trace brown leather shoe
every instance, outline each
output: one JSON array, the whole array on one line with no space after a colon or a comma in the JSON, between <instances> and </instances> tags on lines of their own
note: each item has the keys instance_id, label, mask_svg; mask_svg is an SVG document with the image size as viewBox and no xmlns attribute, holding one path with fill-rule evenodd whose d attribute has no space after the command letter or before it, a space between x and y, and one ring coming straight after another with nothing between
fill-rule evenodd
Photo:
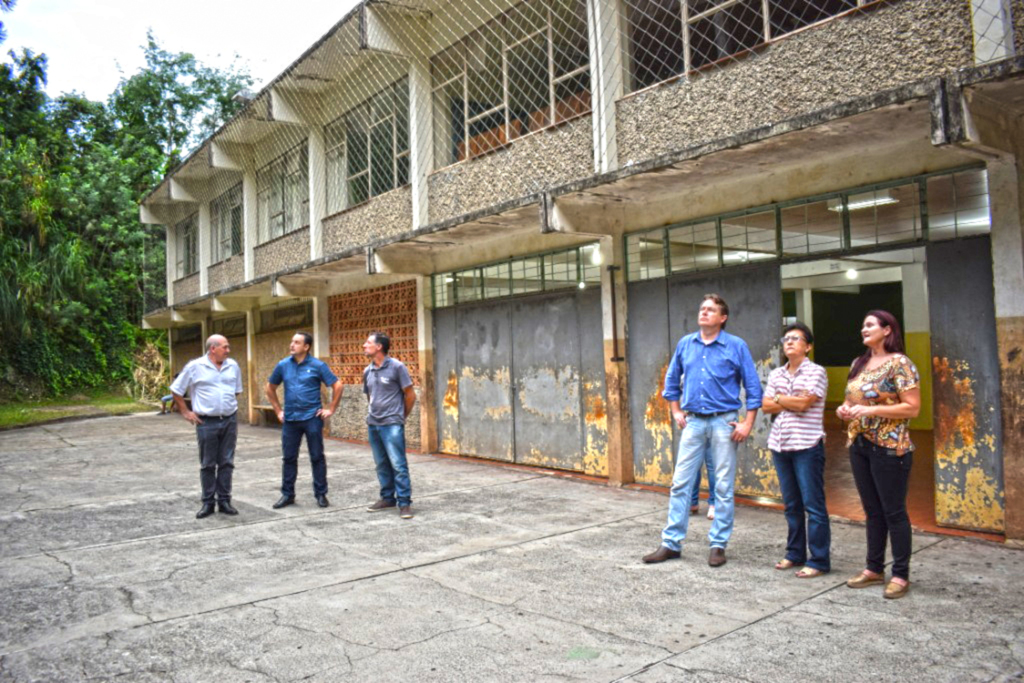
<instances>
[{"instance_id":1,"label":"brown leather shoe","mask_svg":"<svg viewBox=\"0 0 1024 683\"><path fill-rule=\"evenodd\" d=\"M708 564L713 567L718 567L724 565L727 561L724 548L716 547L712 547L709 554Z\"/></svg>"},{"instance_id":2,"label":"brown leather shoe","mask_svg":"<svg viewBox=\"0 0 1024 683\"><path fill-rule=\"evenodd\" d=\"M891 580L886 586L884 593L884 597L887 599L896 599L904 597L909 590L909 582L902 584Z\"/></svg>"},{"instance_id":3,"label":"brown leather shoe","mask_svg":"<svg viewBox=\"0 0 1024 683\"><path fill-rule=\"evenodd\" d=\"M654 563L658 563L674 559L679 559L681 555L680 551L675 551L670 549L665 546L660 546L659 549L643 557L642 561L649 564Z\"/></svg>"},{"instance_id":4,"label":"brown leather shoe","mask_svg":"<svg viewBox=\"0 0 1024 683\"><path fill-rule=\"evenodd\" d=\"M851 588L857 589L866 588L875 585L884 584L885 580L884 575L880 574L874 576L870 576L862 572L846 581L846 585Z\"/></svg>"}]
</instances>

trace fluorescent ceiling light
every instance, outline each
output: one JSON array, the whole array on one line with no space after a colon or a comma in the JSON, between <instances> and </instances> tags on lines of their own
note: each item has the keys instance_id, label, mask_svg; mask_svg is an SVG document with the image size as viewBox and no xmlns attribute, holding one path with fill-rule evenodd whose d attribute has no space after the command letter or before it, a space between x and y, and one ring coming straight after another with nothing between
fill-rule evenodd
<instances>
[{"instance_id":1,"label":"fluorescent ceiling light","mask_svg":"<svg viewBox=\"0 0 1024 683\"><path fill-rule=\"evenodd\" d=\"M856 280L858 277L858 272L855 268L851 268L845 271L845 275L848 280Z\"/></svg>"},{"instance_id":2,"label":"fluorescent ceiling light","mask_svg":"<svg viewBox=\"0 0 1024 683\"><path fill-rule=\"evenodd\" d=\"M880 191L851 195L847 198L847 207L850 211L898 203L898 200L892 196L890 190L882 190ZM839 213L842 209L842 202L839 198L828 200L828 209Z\"/></svg>"}]
</instances>

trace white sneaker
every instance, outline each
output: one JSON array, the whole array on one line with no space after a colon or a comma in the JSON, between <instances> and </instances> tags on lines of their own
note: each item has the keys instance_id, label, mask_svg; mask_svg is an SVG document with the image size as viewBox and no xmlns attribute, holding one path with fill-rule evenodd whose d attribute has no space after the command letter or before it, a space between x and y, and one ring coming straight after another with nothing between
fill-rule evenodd
<instances>
[{"instance_id":1,"label":"white sneaker","mask_svg":"<svg viewBox=\"0 0 1024 683\"><path fill-rule=\"evenodd\" d=\"M715 513L714 506L709 506L707 514L707 518L710 520L714 520L715 516Z\"/></svg>"}]
</instances>

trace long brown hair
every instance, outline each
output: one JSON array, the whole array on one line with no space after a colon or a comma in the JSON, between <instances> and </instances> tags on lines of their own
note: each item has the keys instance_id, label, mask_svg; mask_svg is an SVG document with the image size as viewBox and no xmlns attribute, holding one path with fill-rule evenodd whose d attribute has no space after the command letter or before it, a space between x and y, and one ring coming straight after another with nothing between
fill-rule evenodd
<instances>
[{"instance_id":1,"label":"long brown hair","mask_svg":"<svg viewBox=\"0 0 1024 683\"><path fill-rule=\"evenodd\" d=\"M884 350L888 353L905 353L903 340L900 325L892 314L884 310L876 309L868 312L863 318L875 317L881 326L890 329L891 333L884 338ZM857 376L867 364L872 354L870 347L865 353L860 356L853 362L848 376L848 380Z\"/></svg>"}]
</instances>

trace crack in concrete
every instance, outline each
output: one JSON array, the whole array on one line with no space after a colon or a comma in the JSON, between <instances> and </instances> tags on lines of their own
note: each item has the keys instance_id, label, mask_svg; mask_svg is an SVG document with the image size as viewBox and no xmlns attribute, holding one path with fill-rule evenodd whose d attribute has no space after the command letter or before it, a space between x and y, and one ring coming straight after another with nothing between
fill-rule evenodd
<instances>
[{"instance_id":1,"label":"crack in concrete","mask_svg":"<svg viewBox=\"0 0 1024 683\"><path fill-rule=\"evenodd\" d=\"M744 683L760 683L759 680L751 679L739 676L732 672L723 672L712 669L696 668L689 668L666 661L665 665L682 672L699 675L706 674L710 677L710 680L720 680L741 681Z\"/></svg>"},{"instance_id":2,"label":"crack in concrete","mask_svg":"<svg viewBox=\"0 0 1024 683\"><path fill-rule=\"evenodd\" d=\"M150 615L138 609L135 604L135 594L131 589L118 585L117 590L125 599L127 606L132 613L145 619L147 624L156 623Z\"/></svg>"},{"instance_id":3,"label":"crack in concrete","mask_svg":"<svg viewBox=\"0 0 1024 683\"><path fill-rule=\"evenodd\" d=\"M75 580L76 576L73 567L70 562L62 559L52 552L45 552L44 550L41 554L56 562L64 567L68 573L68 577L62 582L65 585L69 585Z\"/></svg>"},{"instance_id":4,"label":"crack in concrete","mask_svg":"<svg viewBox=\"0 0 1024 683\"><path fill-rule=\"evenodd\" d=\"M71 442L66 439L60 434L56 432L50 428L46 426L41 426L41 430L51 436L56 438L71 448L77 448L78 446L72 442Z\"/></svg>"},{"instance_id":5,"label":"crack in concrete","mask_svg":"<svg viewBox=\"0 0 1024 683\"><path fill-rule=\"evenodd\" d=\"M319 636L326 635L350 647L364 647L373 651L373 652L359 659L371 657L379 653L380 648L350 641L331 630L317 631L289 622L282 621L283 618L278 609L270 605L252 605L253 608L266 610L270 612L272 617L272 622L276 627L290 629L303 633ZM349 673L355 671L352 656L343 649L342 654L346 661ZM340 664L328 668L328 670L339 668ZM303 678L308 678L315 674Z\"/></svg>"}]
</instances>

